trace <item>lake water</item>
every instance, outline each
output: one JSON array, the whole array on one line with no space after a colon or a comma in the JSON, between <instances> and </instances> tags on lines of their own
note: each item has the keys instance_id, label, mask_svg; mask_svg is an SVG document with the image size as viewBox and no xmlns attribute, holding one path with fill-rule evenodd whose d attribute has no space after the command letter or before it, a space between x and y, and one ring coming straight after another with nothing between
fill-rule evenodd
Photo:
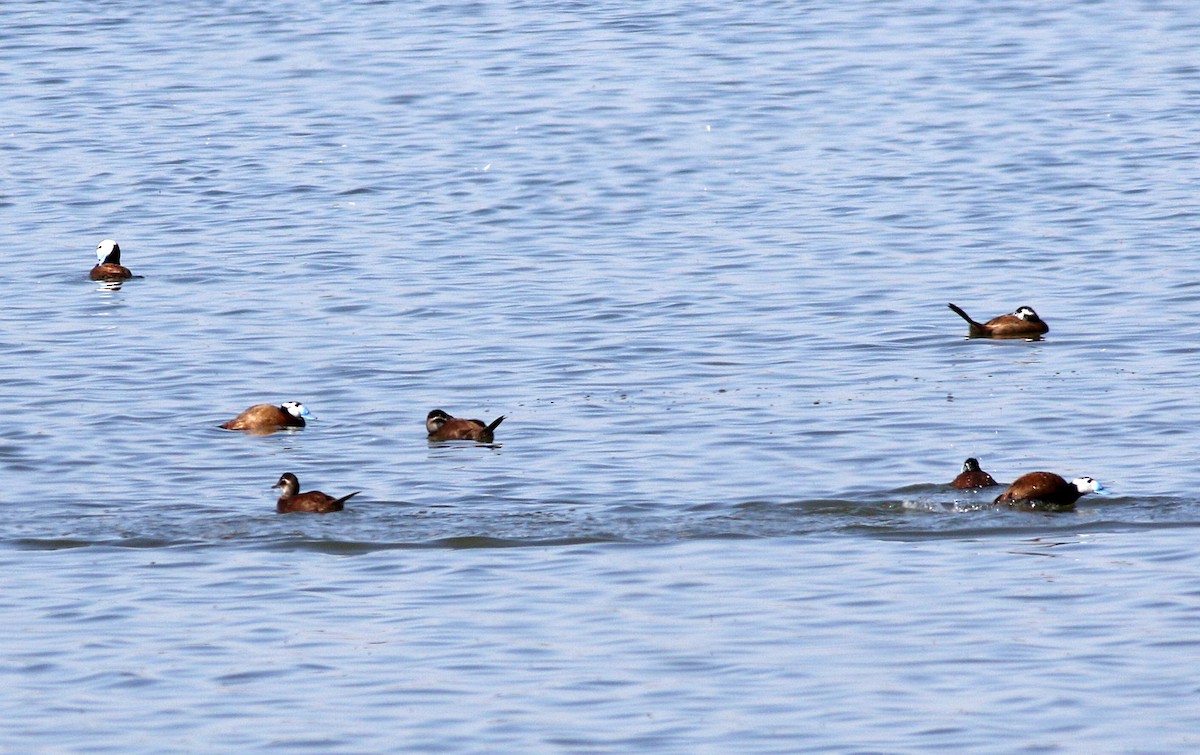
<instances>
[{"instance_id":1,"label":"lake water","mask_svg":"<svg viewBox=\"0 0 1200 755\"><path fill-rule=\"evenodd\" d=\"M296 3L6 3L0 10L0 233L5 244L1 445L0 614L8 627L0 677L0 748L7 751L640 752L1194 751L1200 742L1199 423L1200 232L1200 10L1191 3L882 2L867 4ZM995 491L959 492L945 486L969 455L1004 482L1038 468L1099 478L1109 490L1064 513L994 509ZM1052 327L1043 341L971 341L948 301L983 319L1030 304ZM302 430L255 438L215 427L253 403L302 400L319 418ZM331 495L363 490L340 515L275 515L271 486L285 470ZM433 407L486 420L506 414L493 445L427 443L422 421ZM113 237L138 277L115 290L87 280L97 242Z\"/></svg>"}]
</instances>

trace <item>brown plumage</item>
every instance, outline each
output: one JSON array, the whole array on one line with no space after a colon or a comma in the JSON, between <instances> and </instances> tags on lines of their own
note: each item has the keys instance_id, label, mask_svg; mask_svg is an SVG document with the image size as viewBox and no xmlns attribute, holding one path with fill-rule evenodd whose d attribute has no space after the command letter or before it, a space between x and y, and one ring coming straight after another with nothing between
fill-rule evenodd
<instances>
[{"instance_id":1,"label":"brown plumage","mask_svg":"<svg viewBox=\"0 0 1200 755\"><path fill-rule=\"evenodd\" d=\"M502 415L486 425L481 420L456 418L439 409L434 409L427 414L426 426L429 440L434 441L459 440L472 440L478 442L491 443L494 439L494 431L506 417Z\"/></svg>"},{"instance_id":2,"label":"brown plumage","mask_svg":"<svg viewBox=\"0 0 1200 755\"><path fill-rule=\"evenodd\" d=\"M994 486L998 484L990 475L981 469L978 461L974 458L968 458L964 463L962 470L951 483L952 487L959 489L980 488Z\"/></svg>"},{"instance_id":3,"label":"brown plumage","mask_svg":"<svg viewBox=\"0 0 1200 755\"><path fill-rule=\"evenodd\" d=\"M93 267L90 272L90 279L95 281L106 280L125 280L131 278L133 274L128 268L118 264L106 263L102 263Z\"/></svg>"},{"instance_id":4,"label":"brown plumage","mask_svg":"<svg viewBox=\"0 0 1200 755\"><path fill-rule=\"evenodd\" d=\"M291 427L299 428L306 426L305 417L312 416L303 404L292 400L281 405L257 404L243 411L236 417L220 425L223 429L249 431L256 433L268 433Z\"/></svg>"},{"instance_id":5,"label":"brown plumage","mask_svg":"<svg viewBox=\"0 0 1200 755\"><path fill-rule=\"evenodd\" d=\"M1102 486L1092 477L1082 477L1069 482L1057 474L1041 471L1026 474L1019 477L999 496L995 499L994 503L1015 504L1036 501L1051 505L1067 507L1072 506L1083 494L1102 490Z\"/></svg>"},{"instance_id":6,"label":"brown plumage","mask_svg":"<svg viewBox=\"0 0 1200 755\"><path fill-rule=\"evenodd\" d=\"M104 239L97 247L97 257L98 263L90 271L90 280L123 280L131 278L133 274L130 270L120 264L120 249L118 243L110 239Z\"/></svg>"},{"instance_id":7,"label":"brown plumage","mask_svg":"<svg viewBox=\"0 0 1200 755\"><path fill-rule=\"evenodd\" d=\"M969 323L969 337L1005 338L1034 338L1048 332L1048 326L1031 307L1025 306L1018 307L1013 313L998 316L984 323L977 322L970 318L965 311L952 303L947 306Z\"/></svg>"},{"instance_id":8,"label":"brown plumage","mask_svg":"<svg viewBox=\"0 0 1200 755\"><path fill-rule=\"evenodd\" d=\"M282 475L277 483L273 488L281 489L281 494L277 502L277 513L327 513L344 510L344 502L362 491L356 491L337 499L318 491L311 491L300 494L298 477L289 472Z\"/></svg>"}]
</instances>

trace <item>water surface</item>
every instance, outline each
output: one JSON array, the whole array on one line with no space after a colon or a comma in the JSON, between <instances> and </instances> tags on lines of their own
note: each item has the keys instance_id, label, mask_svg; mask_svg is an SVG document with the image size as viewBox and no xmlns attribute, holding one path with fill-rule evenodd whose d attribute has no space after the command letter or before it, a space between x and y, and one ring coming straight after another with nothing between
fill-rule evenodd
<instances>
[{"instance_id":1,"label":"water surface","mask_svg":"<svg viewBox=\"0 0 1200 755\"><path fill-rule=\"evenodd\" d=\"M1196 495L1198 258L1196 13L1188 3L928 3L713 5L299 3L226 6L7 3L0 31L0 219L7 255L0 435L2 608L13 639L3 670L3 747L16 750L605 751L728 752L991 750L1191 751L1195 746ZM992 509L993 492L958 493L945 486L968 455L1004 482L1035 468L1099 478L1112 492L1064 513ZM254 438L215 427L254 402L301 400L320 418L304 430ZM284 470L331 494L364 491L337 517L275 516L269 488ZM1041 342L968 340L951 300L980 320L1030 304L1052 327ZM486 420L507 414L494 445L426 443L422 420L433 407ZM113 291L85 279L100 239L116 238L137 278Z\"/></svg>"}]
</instances>

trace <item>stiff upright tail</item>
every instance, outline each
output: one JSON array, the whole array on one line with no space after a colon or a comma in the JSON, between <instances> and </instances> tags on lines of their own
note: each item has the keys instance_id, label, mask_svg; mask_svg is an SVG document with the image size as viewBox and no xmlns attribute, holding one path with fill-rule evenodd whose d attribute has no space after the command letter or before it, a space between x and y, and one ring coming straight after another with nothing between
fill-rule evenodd
<instances>
[{"instance_id":1,"label":"stiff upright tail","mask_svg":"<svg viewBox=\"0 0 1200 755\"><path fill-rule=\"evenodd\" d=\"M964 310L950 302L947 306L965 320L973 327L979 327L980 324L971 319L967 313Z\"/></svg>"},{"instance_id":2,"label":"stiff upright tail","mask_svg":"<svg viewBox=\"0 0 1200 755\"><path fill-rule=\"evenodd\" d=\"M490 423L486 428L487 432L491 432L495 430L503 421L506 417L505 415L501 415Z\"/></svg>"},{"instance_id":3,"label":"stiff upright tail","mask_svg":"<svg viewBox=\"0 0 1200 755\"><path fill-rule=\"evenodd\" d=\"M339 505L344 504L348 500L363 491L355 491L351 493L334 501L333 505Z\"/></svg>"}]
</instances>

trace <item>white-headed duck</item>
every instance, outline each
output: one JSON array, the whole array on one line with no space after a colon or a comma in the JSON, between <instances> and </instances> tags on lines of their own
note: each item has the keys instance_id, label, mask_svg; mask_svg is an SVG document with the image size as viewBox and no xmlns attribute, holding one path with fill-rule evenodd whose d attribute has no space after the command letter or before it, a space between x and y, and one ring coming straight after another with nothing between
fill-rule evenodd
<instances>
[{"instance_id":1,"label":"white-headed duck","mask_svg":"<svg viewBox=\"0 0 1200 755\"><path fill-rule=\"evenodd\" d=\"M250 407L234 418L220 425L223 429L248 431L259 433L268 433L287 428L301 428L305 426L305 418L315 418L301 402L287 401L280 405L258 404Z\"/></svg>"},{"instance_id":2,"label":"white-headed duck","mask_svg":"<svg viewBox=\"0 0 1200 755\"><path fill-rule=\"evenodd\" d=\"M1049 331L1048 326L1031 307L1025 306L1018 307L1013 313L1000 315L984 323L977 322L970 318L965 311L952 303L947 306L969 323L969 337L1004 338L1035 338Z\"/></svg>"},{"instance_id":3,"label":"white-headed duck","mask_svg":"<svg viewBox=\"0 0 1200 755\"><path fill-rule=\"evenodd\" d=\"M90 271L90 280L119 281L128 279L133 276L131 271L120 264L120 248L116 241L111 239L105 239L99 243L96 250L97 258L97 263Z\"/></svg>"},{"instance_id":4,"label":"white-headed duck","mask_svg":"<svg viewBox=\"0 0 1200 755\"><path fill-rule=\"evenodd\" d=\"M995 499L994 503L1017 504L1037 501L1054 506L1071 507L1082 495L1103 490L1102 485L1092 477L1081 477L1069 482L1055 473L1040 471L1026 474L1019 477L999 496Z\"/></svg>"}]
</instances>

